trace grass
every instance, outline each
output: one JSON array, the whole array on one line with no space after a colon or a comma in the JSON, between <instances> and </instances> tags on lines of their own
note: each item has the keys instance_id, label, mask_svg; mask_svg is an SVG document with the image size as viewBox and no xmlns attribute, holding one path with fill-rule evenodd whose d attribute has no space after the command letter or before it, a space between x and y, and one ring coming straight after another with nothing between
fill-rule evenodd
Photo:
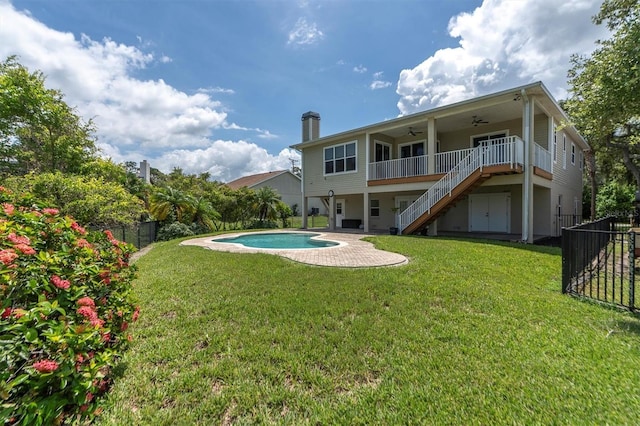
<instances>
[{"instance_id":1,"label":"grass","mask_svg":"<svg viewBox=\"0 0 640 426\"><path fill-rule=\"evenodd\" d=\"M324 228L328 227L328 217L321 215L314 216L308 216L307 221L308 219L307 228ZM302 228L302 218L303 217L299 216L289 218L291 228Z\"/></svg>"},{"instance_id":2,"label":"grass","mask_svg":"<svg viewBox=\"0 0 640 426\"><path fill-rule=\"evenodd\" d=\"M100 424L296 424L626 424L640 414L640 320L630 314L583 302L560 294L561 257L558 249L462 240L381 236L372 239L379 248L403 253L412 259L405 267L352 270L306 266L267 254L233 254L179 246L176 242L160 243L138 261L140 275L135 287L142 306L141 318L134 328L135 343L124 359L124 374L117 379Z\"/></svg>"}]
</instances>

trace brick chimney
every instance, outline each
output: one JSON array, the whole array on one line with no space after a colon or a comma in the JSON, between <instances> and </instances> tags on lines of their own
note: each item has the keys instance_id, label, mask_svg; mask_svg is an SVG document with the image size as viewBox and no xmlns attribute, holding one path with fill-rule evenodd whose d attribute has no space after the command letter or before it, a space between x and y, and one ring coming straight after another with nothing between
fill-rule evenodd
<instances>
[{"instance_id":1,"label":"brick chimney","mask_svg":"<svg viewBox=\"0 0 640 426\"><path fill-rule=\"evenodd\" d=\"M304 142L319 138L320 134L319 127L320 121L320 117L319 113L310 111L303 114L301 119L302 121L302 142Z\"/></svg>"}]
</instances>

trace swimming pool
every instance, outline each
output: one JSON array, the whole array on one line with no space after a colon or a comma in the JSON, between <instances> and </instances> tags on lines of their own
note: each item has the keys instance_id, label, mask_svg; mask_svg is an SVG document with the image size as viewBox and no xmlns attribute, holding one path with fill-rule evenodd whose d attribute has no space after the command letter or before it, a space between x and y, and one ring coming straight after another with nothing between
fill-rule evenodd
<instances>
[{"instance_id":1,"label":"swimming pool","mask_svg":"<svg viewBox=\"0 0 640 426\"><path fill-rule=\"evenodd\" d=\"M247 247L269 249L313 249L331 247L341 244L333 241L319 240L314 238L322 235L317 233L296 233L278 232L276 233L258 233L244 234L239 236L226 238L218 238L211 241L215 243L229 243L240 244Z\"/></svg>"}]
</instances>

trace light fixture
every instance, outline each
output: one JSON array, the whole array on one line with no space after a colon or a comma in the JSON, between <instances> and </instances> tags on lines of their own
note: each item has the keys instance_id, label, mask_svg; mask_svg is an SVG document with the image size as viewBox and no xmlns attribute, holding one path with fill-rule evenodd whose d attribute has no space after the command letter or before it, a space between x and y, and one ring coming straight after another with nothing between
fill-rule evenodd
<instances>
[{"instance_id":1,"label":"light fixture","mask_svg":"<svg viewBox=\"0 0 640 426\"><path fill-rule=\"evenodd\" d=\"M328 193L328 195L331 199L334 195L334 191L333 190L329 190Z\"/></svg>"}]
</instances>

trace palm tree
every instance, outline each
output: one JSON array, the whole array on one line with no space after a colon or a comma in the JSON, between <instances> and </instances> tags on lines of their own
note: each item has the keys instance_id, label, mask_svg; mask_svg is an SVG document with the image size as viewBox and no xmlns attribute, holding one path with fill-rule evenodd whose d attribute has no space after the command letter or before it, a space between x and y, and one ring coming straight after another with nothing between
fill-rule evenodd
<instances>
[{"instance_id":1,"label":"palm tree","mask_svg":"<svg viewBox=\"0 0 640 426\"><path fill-rule=\"evenodd\" d=\"M277 216L277 206L280 201L281 197L275 190L270 187L261 187L255 194L254 208L258 214L259 221L274 220Z\"/></svg>"},{"instance_id":2,"label":"palm tree","mask_svg":"<svg viewBox=\"0 0 640 426\"><path fill-rule=\"evenodd\" d=\"M214 220L219 220L221 216L212 206L212 205L209 201L202 197L197 198L193 199L193 208L191 215L192 222L197 224L210 230L213 230L215 226L214 224Z\"/></svg>"},{"instance_id":3,"label":"palm tree","mask_svg":"<svg viewBox=\"0 0 640 426\"><path fill-rule=\"evenodd\" d=\"M155 218L161 221L165 221L170 214L174 214L177 220L181 223L184 215L193 211L194 201L192 197L182 191L174 189L171 187L167 187L157 191L151 196L150 211Z\"/></svg>"}]
</instances>

